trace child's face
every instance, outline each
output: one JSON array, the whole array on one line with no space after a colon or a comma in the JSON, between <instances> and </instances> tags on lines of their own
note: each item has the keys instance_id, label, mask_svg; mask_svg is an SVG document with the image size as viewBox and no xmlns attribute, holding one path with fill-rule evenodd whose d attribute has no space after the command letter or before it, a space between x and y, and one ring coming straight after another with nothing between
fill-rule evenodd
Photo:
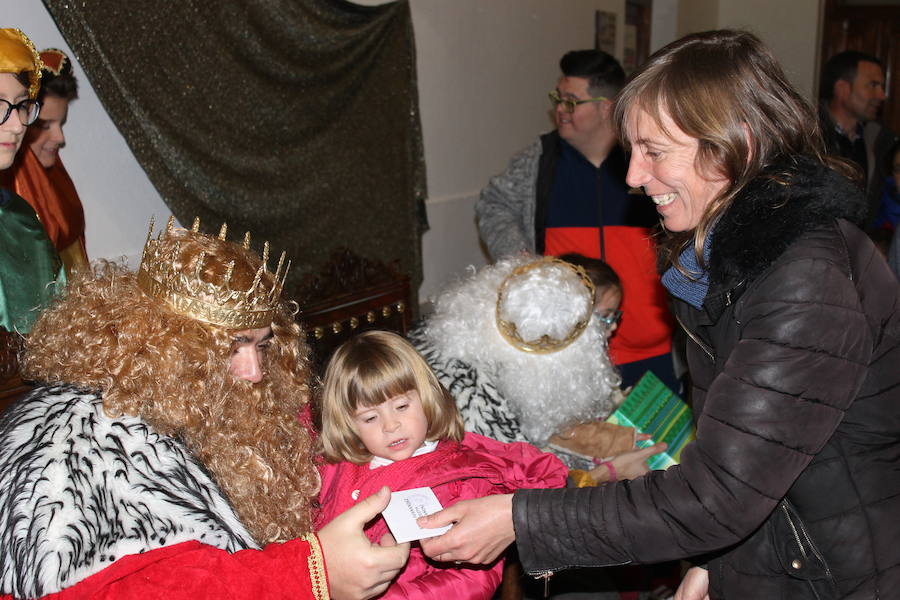
<instances>
[{"instance_id":1,"label":"child's face","mask_svg":"<svg viewBox=\"0 0 900 600\"><path fill-rule=\"evenodd\" d=\"M395 461L407 459L425 443L428 424L417 390L411 390L403 394L393 397L379 405L371 407L359 407L353 417L354 431L371 454L378 457Z\"/></svg>"},{"instance_id":2,"label":"child's face","mask_svg":"<svg viewBox=\"0 0 900 600\"><path fill-rule=\"evenodd\" d=\"M595 314L598 316L603 324L606 337L610 337L617 328L621 313L619 309L623 295L618 287L608 286L597 291L597 296L594 309Z\"/></svg>"}]
</instances>

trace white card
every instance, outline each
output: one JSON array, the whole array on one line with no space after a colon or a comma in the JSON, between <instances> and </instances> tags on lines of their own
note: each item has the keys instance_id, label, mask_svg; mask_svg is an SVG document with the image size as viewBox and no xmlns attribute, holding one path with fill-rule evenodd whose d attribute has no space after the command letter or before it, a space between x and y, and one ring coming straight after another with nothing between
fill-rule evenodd
<instances>
[{"instance_id":1,"label":"white card","mask_svg":"<svg viewBox=\"0 0 900 600\"><path fill-rule=\"evenodd\" d=\"M422 528L416 522L417 518L435 513L443 508L430 486L406 490L392 492L390 503L382 513L396 541L400 543L438 536L449 530L453 525L436 528Z\"/></svg>"}]
</instances>

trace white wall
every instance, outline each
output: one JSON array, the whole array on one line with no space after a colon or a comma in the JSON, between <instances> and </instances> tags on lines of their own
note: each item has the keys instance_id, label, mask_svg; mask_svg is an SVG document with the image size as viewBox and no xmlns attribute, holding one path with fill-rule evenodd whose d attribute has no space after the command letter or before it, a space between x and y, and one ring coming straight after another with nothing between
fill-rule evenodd
<instances>
[{"instance_id":1,"label":"white wall","mask_svg":"<svg viewBox=\"0 0 900 600\"><path fill-rule=\"evenodd\" d=\"M655 49L688 33L718 28L744 29L752 32L770 47L782 65L789 79L799 91L814 101L819 41L819 23L823 0L654 0L652 41ZM657 6L667 13L677 12L678 25L672 33L670 23L657 24ZM677 9L672 9L673 4L677 4Z\"/></svg>"},{"instance_id":2,"label":"white wall","mask_svg":"<svg viewBox=\"0 0 900 600\"><path fill-rule=\"evenodd\" d=\"M127 256L135 266L145 241L150 216L155 214L158 222L167 219L170 213L102 106L79 64L40 0L3 0L3 27L17 27L27 34L38 48L56 47L65 51L73 60L74 73L79 82L79 98L70 105L69 119L65 129L67 144L60 155L77 189L85 209L87 251L91 258Z\"/></svg>"},{"instance_id":3,"label":"white wall","mask_svg":"<svg viewBox=\"0 0 900 600\"><path fill-rule=\"evenodd\" d=\"M411 6L416 38L420 102L429 192L427 206L431 229L423 238L424 279L419 295L423 302L464 271L467 266L486 264L480 248L473 209L478 193L490 176L503 170L512 155L552 127L547 96L559 77L558 60L567 50L594 47L594 11L602 10L618 14L616 54L621 57L624 40L624 0L568 0L559 3L542 0L412 0Z\"/></svg>"},{"instance_id":4,"label":"white wall","mask_svg":"<svg viewBox=\"0 0 900 600\"><path fill-rule=\"evenodd\" d=\"M675 0L678 4L678 24L676 37L680 38L689 33L719 28L718 16L720 0Z\"/></svg>"},{"instance_id":5,"label":"white wall","mask_svg":"<svg viewBox=\"0 0 900 600\"><path fill-rule=\"evenodd\" d=\"M780 62L788 78L794 86L810 100L815 101L814 84L816 80L820 0L755 0L751 2L744 0L719 0L718 27L744 29L755 33L773 52Z\"/></svg>"},{"instance_id":6,"label":"white wall","mask_svg":"<svg viewBox=\"0 0 900 600\"><path fill-rule=\"evenodd\" d=\"M668 43L679 37L678 32L679 18L678 20L679 8L679 0L653 0L651 15L651 33L650 46L649 50L651 54Z\"/></svg>"}]
</instances>

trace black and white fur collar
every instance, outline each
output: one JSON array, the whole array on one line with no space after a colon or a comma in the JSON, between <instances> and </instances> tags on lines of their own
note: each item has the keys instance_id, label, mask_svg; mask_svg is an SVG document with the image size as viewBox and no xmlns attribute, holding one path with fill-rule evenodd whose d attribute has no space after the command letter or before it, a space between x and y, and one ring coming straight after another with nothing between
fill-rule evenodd
<instances>
[{"instance_id":1,"label":"black and white fur collar","mask_svg":"<svg viewBox=\"0 0 900 600\"><path fill-rule=\"evenodd\" d=\"M0 419L0 553L0 592L22 598L36 598L69 587L107 567L118 558L195 539L230 552L257 546L208 472L178 440L155 433L147 424L135 417L108 418L103 412L99 394L61 386L40 388L10 408Z\"/></svg>"},{"instance_id":2,"label":"black and white fur collar","mask_svg":"<svg viewBox=\"0 0 900 600\"><path fill-rule=\"evenodd\" d=\"M721 217L714 230L710 258L710 286L719 289L752 280L768 267L795 241L804 233L842 218L862 226L867 209L862 189L835 171L813 160L801 157L787 163L782 163L766 170L743 189Z\"/></svg>"}]
</instances>

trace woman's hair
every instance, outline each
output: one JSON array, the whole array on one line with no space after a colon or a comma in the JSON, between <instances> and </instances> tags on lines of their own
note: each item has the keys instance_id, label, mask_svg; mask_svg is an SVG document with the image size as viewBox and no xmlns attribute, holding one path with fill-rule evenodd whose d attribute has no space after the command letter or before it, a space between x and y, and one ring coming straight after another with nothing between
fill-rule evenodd
<instances>
[{"instance_id":1,"label":"woman's hair","mask_svg":"<svg viewBox=\"0 0 900 600\"><path fill-rule=\"evenodd\" d=\"M349 461L360 465L373 458L354 431L353 416L359 407L372 407L411 390L417 390L429 427L425 438L431 440L461 440L464 434L463 423L453 398L441 384L421 355L404 338L391 332L371 330L361 333L340 346L330 360L326 369L321 397L322 431L320 442L324 457L331 462Z\"/></svg>"},{"instance_id":2,"label":"woman's hair","mask_svg":"<svg viewBox=\"0 0 900 600\"><path fill-rule=\"evenodd\" d=\"M848 174L846 168L826 158L815 110L791 85L771 51L754 35L744 31L718 30L693 34L672 42L658 51L636 72L617 97L614 106L614 120L621 140L628 148L635 132L628 130L636 111L644 111L663 132L667 133L663 118L666 113L680 130L699 141L695 167L699 173L724 176L730 182L711 203L694 231L674 232L663 243L664 263L678 265L677 257L693 237L698 259L702 261L702 247L712 225L745 186L769 167L802 156L831 165Z\"/></svg>"},{"instance_id":3,"label":"woman's hair","mask_svg":"<svg viewBox=\"0 0 900 600\"><path fill-rule=\"evenodd\" d=\"M13 74L18 82L21 83L26 90L28 89L31 82L32 75L30 71L24 71ZM40 92L37 93L40 94Z\"/></svg>"},{"instance_id":4,"label":"woman's hair","mask_svg":"<svg viewBox=\"0 0 900 600\"><path fill-rule=\"evenodd\" d=\"M93 271L74 276L61 297L38 317L26 343L22 369L27 378L50 383L68 384L102 393L104 412L113 417L124 414L141 417L160 434L181 437L192 452L208 468L255 539L261 544L286 540L311 532L310 505L318 491L319 481L312 459L312 441L296 417L308 399L309 364L307 347L287 305L281 305L272 324L273 338L266 352L265 378L256 385L236 378L228 373L235 331L176 314L139 289L136 274L117 265L101 262ZM232 289L248 289L261 262L259 258L235 244L189 232L175 231L160 243L178 246L179 261L186 265L196 265L199 254L204 253L204 280L215 281L233 260ZM271 273L265 274L265 284L271 285Z\"/></svg>"},{"instance_id":5,"label":"woman's hair","mask_svg":"<svg viewBox=\"0 0 900 600\"><path fill-rule=\"evenodd\" d=\"M559 256L558 258L570 264L582 267L594 285L598 297L608 288L616 288L621 294L622 290L622 284L618 275L612 267L605 261L575 253L569 253Z\"/></svg>"}]
</instances>

